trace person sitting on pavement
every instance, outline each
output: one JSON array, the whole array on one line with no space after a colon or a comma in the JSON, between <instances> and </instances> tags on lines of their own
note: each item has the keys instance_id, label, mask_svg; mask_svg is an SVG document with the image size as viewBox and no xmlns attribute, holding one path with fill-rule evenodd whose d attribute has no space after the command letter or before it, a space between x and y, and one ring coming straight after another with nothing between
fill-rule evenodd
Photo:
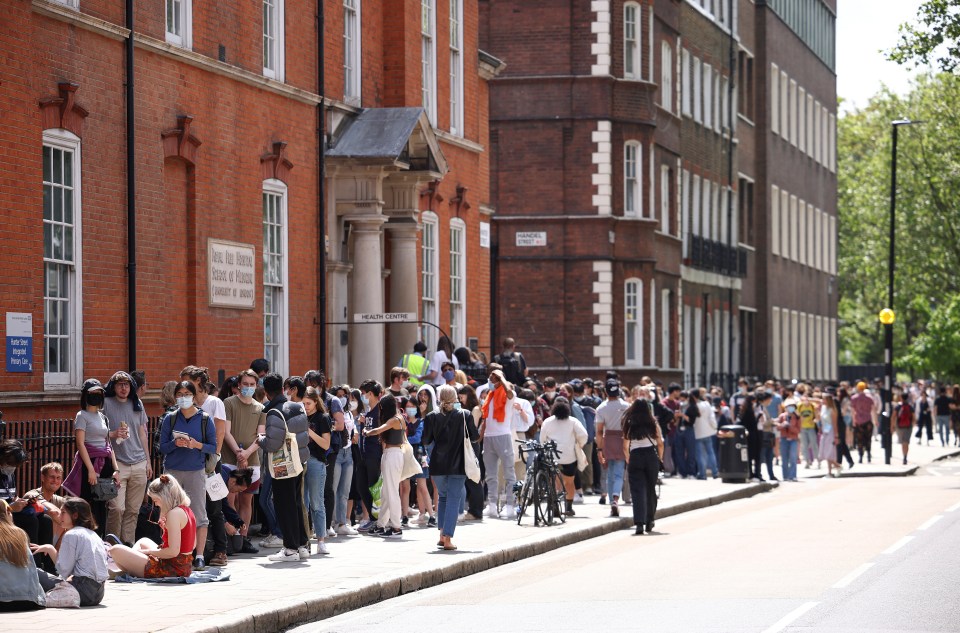
<instances>
[{"instance_id":1,"label":"person sitting on pavement","mask_svg":"<svg viewBox=\"0 0 960 633\"><path fill-rule=\"evenodd\" d=\"M26 533L30 543L45 544L54 542L54 529L52 517L36 507L36 500L29 499L29 495L17 496L17 469L27 460L28 455L19 441L10 439L0 441L0 499L8 504L9 512L14 524ZM37 567L53 569L52 562L41 555L35 557L34 563Z\"/></svg>"},{"instance_id":2,"label":"person sitting on pavement","mask_svg":"<svg viewBox=\"0 0 960 633\"><path fill-rule=\"evenodd\" d=\"M38 571L35 565L34 557L30 555L29 540L25 532L16 526L13 521L13 513L5 500L0 499L0 612L33 610L45 607L45 594L38 581Z\"/></svg>"},{"instance_id":3,"label":"person sitting on pavement","mask_svg":"<svg viewBox=\"0 0 960 633\"><path fill-rule=\"evenodd\" d=\"M194 550L196 546L196 519L191 507L191 499L175 477L169 474L163 474L148 485L147 494L153 503L160 508L159 522L162 532L162 539L159 545L150 539L142 538L132 547L116 544L109 548L109 552L118 570L135 577L144 578L186 577L191 575Z\"/></svg>"},{"instance_id":4,"label":"person sitting on pavement","mask_svg":"<svg viewBox=\"0 0 960 633\"><path fill-rule=\"evenodd\" d=\"M58 493L63 492L62 485L64 470L62 465L58 462L51 462L41 467L41 486L24 494L24 498L31 502L39 503L43 509L43 513L51 518L53 525L53 535L51 543L57 544L62 533L62 529L58 520L60 509L68 498Z\"/></svg>"},{"instance_id":5,"label":"person sitting on pavement","mask_svg":"<svg viewBox=\"0 0 960 633\"><path fill-rule=\"evenodd\" d=\"M551 416L544 420L540 434L541 442L545 444L551 441L556 443L559 454L558 463L565 492L565 516L574 516L575 512L573 508L575 489L574 479L578 469L577 448L582 449L587 442L588 435L586 430L580 422L572 414L570 401L564 396L558 396L554 401L551 411Z\"/></svg>"},{"instance_id":6,"label":"person sitting on pavement","mask_svg":"<svg viewBox=\"0 0 960 633\"><path fill-rule=\"evenodd\" d=\"M97 527L89 504L81 498L70 497L65 502L58 518L64 532L58 549L49 544L45 545L30 544L34 554L42 553L50 557L56 565L58 577L38 569L39 581L44 590L48 592L54 589L59 582L66 581L79 593L79 607L95 606L101 603L105 593L105 584L109 577L104 544L94 530Z\"/></svg>"}]
</instances>

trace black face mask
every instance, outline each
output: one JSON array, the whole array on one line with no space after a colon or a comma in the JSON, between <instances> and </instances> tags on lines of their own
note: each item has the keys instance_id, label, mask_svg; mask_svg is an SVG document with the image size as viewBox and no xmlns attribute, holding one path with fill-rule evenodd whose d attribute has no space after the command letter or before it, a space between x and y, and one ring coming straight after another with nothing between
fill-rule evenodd
<instances>
[{"instance_id":1,"label":"black face mask","mask_svg":"<svg viewBox=\"0 0 960 633\"><path fill-rule=\"evenodd\" d=\"M92 394L88 394L87 399L87 404L92 406L101 407L104 402L104 398L103 394L97 393Z\"/></svg>"}]
</instances>

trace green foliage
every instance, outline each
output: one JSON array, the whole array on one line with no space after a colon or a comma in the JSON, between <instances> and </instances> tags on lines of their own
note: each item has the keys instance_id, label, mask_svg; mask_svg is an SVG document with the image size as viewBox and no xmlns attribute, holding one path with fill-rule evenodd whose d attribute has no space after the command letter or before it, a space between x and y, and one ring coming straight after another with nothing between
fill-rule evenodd
<instances>
[{"instance_id":1,"label":"green foliage","mask_svg":"<svg viewBox=\"0 0 960 633\"><path fill-rule=\"evenodd\" d=\"M934 60L944 72L954 72L960 60L960 0L929 0L921 5L918 12L918 24L905 23L899 28L900 40L896 46L887 53L889 59L900 64L910 63L928 65Z\"/></svg>"},{"instance_id":2,"label":"green foliage","mask_svg":"<svg viewBox=\"0 0 960 633\"><path fill-rule=\"evenodd\" d=\"M947 303L938 307L930 316L925 328L916 338L911 345L908 353L903 360L920 374L934 376L939 380L960 378L960 295L956 295Z\"/></svg>"},{"instance_id":3,"label":"green foliage","mask_svg":"<svg viewBox=\"0 0 960 633\"><path fill-rule=\"evenodd\" d=\"M904 362L917 369L928 366L918 353L905 354L925 329L939 305L947 304L960 293L960 215L960 113L954 105L960 102L960 78L950 74L919 77L909 95L900 97L884 89L864 108L844 115L839 122L839 162L838 183L840 242L838 262L841 363L883 362L882 330L876 314L887 305L887 290L891 137L891 121L907 117L925 123L899 127L896 225L895 330L895 360L902 368Z\"/></svg>"}]
</instances>

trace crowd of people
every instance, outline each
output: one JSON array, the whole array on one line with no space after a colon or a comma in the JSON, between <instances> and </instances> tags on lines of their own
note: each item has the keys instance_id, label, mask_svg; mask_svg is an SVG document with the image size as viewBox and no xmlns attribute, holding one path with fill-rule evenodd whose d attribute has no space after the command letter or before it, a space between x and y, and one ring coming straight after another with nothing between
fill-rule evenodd
<instances>
[{"instance_id":1,"label":"crowd of people","mask_svg":"<svg viewBox=\"0 0 960 633\"><path fill-rule=\"evenodd\" d=\"M283 378L263 358L216 386L204 367L190 365L159 391L164 413L157 433L150 433L143 400L145 379L142 373L117 371L105 384L91 378L82 385L74 427L76 454L68 472L57 462L41 466L41 488L18 495L16 473L28 457L16 439L0 443L0 608L99 605L109 575L126 574L141 578L183 577L207 567L224 567L231 556L269 550L272 564L299 561L330 553L329 539L368 536L399 540L411 526L438 529L437 549L457 550L454 537L458 523L517 518L515 483L527 474L518 441L556 442L564 513L572 517L586 496L594 496L617 518L622 505L631 504L636 535L654 530L659 478L718 478L718 439L726 425L741 424L747 439L750 479L776 479L775 462L784 481L796 481L799 463L836 475L855 464L850 447L870 462L875 432L886 422L901 443L905 464L912 432L932 443L934 420L941 445L960 444L960 388L915 383L896 390L893 413L884 417L878 390L865 383L822 385L740 382L732 395L717 387L686 389L646 378L629 388L613 370L599 379L536 380L510 338L490 364L443 338L431 359L420 342L380 381L372 377L358 385L331 384L319 369ZM255 502L261 512L259 549L251 532ZM162 473L154 473L151 464L156 450L162 455Z\"/></svg>"}]
</instances>

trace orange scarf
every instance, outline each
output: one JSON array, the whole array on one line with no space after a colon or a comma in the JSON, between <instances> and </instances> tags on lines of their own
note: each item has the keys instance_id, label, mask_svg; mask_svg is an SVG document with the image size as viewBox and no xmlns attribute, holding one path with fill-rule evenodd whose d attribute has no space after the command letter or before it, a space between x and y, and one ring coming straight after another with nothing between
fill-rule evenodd
<instances>
[{"instance_id":1,"label":"orange scarf","mask_svg":"<svg viewBox=\"0 0 960 633\"><path fill-rule=\"evenodd\" d=\"M497 422L504 423L506 416L506 409L507 397L505 388L501 385L498 385L497 388L487 393L484 404L482 408L483 419L489 419L491 402L493 405L493 417Z\"/></svg>"}]
</instances>

